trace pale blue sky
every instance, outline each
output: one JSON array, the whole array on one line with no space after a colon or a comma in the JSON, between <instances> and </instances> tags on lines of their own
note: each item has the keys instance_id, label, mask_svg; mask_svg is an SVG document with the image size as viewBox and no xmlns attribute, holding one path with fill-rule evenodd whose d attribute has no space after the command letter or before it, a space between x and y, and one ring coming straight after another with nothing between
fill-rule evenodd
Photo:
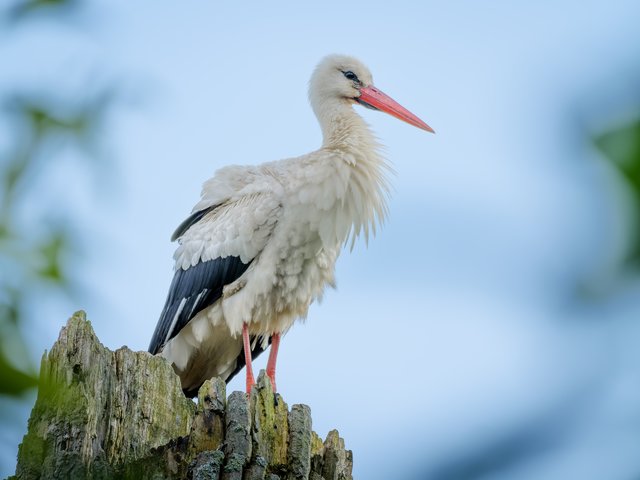
<instances>
[{"instance_id":1,"label":"pale blue sky","mask_svg":"<svg viewBox=\"0 0 640 480\"><path fill-rule=\"evenodd\" d=\"M119 83L122 97L107 125L106 145L118 168L111 177L96 179L76 169L70 154L57 164L34 204L53 200L82 219L86 252L76 267L87 297L40 308L34 352L49 348L72 310L85 308L102 342L111 348L146 349L172 277L170 234L196 203L203 180L228 163L256 163L305 153L319 146L320 133L306 98L307 80L318 59L331 52L357 56L371 68L376 85L426 121L438 132L434 137L378 112L360 111L380 137L397 172L388 223L367 249L362 242L338 261L338 287L282 340L278 385L287 402L310 404L316 431L322 436L337 427L355 457L357 479L445 478L449 467L538 423L557 426L557 441L509 469L483 479L624 479L639 473L640 411L638 295L637 283L593 308L568 308L567 283L580 275L606 278L609 252L621 247L621 219L611 198L612 174L588 148L579 146L571 121L581 117L588 132L637 113L640 47L638 2L408 2L327 2L314 6L250 2L241 7L211 2L93 2L65 30L36 21L0 45L1 63L10 65L0 77L0 90L50 79L63 93L82 95L105 83ZM14 468L6 454L0 476ZM231 382L230 389L242 389L242 379Z\"/></svg>"}]
</instances>

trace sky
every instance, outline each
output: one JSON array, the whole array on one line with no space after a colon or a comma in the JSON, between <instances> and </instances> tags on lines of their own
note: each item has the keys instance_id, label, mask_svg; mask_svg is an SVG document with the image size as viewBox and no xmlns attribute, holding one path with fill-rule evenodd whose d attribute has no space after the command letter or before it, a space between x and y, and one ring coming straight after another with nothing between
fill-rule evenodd
<instances>
[{"instance_id":1,"label":"sky","mask_svg":"<svg viewBox=\"0 0 640 480\"><path fill-rule=\"evenodd\" d=\"M243 3L112 2L94 0L74 14L64 29L36 19L0 45L0 58L11 67L0 76L0 91L49 79L62 94L84 96L104 84L117 84L118 99L105 127L104 142L114 171L99 176L78 168L71 153L61 156L27 211L52 200L79 220L83 253L72 265L84 292L78 299L53 301L36 308L34 356L49 348L72 311L85 308L101 341L112 350L124 344L139 351L147 347L171 280L173 246L168 238L197 202L202 182L224 165L257 163L303 154L318 147L322 137L306 97L310 72L326 53L347 53L369 65L376 85L435 128L434 136L377 112L359 109L379 137L395 170L389 220L374 240L343 253L337 265L338 286L282 339L277 386L288 404L305 403L311 407L315 430L322 436L336 427L354 453L354 477L364 479L628 479L640 476L640 360L639 285L635 279L608 290L612 261L624 246L624 219L613 173L588 145L587 135L639 114L640 42L638 2L397 2ZM571 292L577 281L583 279L601 295L601 301L581 304ZM13 472L17 441L4 441L0 476ZM499 461L510 445L523 447L515 462ZM242 374L232 381L228 390L242 389Z\"/></svg>"}]
</instances>

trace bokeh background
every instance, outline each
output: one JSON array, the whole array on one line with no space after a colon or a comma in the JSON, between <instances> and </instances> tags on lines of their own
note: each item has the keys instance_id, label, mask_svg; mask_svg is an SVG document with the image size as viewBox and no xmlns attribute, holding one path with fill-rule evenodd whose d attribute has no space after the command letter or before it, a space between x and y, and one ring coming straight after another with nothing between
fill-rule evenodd
<instances>
[{"instance_id":1,"label":"bokeh background","mask_svg":"<svg viewBox=\"0 0 640 480\"><path fill-rule=\"evenodd\" d=\"M196 202L202 182L218 168L229 163L255 163L306 153L321 144L320 132L306 100L307 79L320 57L335 52L356 55L371 67L377 85L436 128L435 137L377 112L360 110L381 138L397 171L387 224L367 248L362 241L338 260L338 287L285 337L281 348L278 385L287 402L310 404L316 431L323 436L336 426L355 455L354 475L360 479L507 480L640 480L640 5L637 1L479 2L285 2L117 2L101 0L6 0L0 12L0 477L14 472L16 452L34 400L38 360L73 311L85 308L104 345L146 350L172 276L170 235ZM231 381L231 389L242 389L242 378Z\"/></svg>"}]
</instances>

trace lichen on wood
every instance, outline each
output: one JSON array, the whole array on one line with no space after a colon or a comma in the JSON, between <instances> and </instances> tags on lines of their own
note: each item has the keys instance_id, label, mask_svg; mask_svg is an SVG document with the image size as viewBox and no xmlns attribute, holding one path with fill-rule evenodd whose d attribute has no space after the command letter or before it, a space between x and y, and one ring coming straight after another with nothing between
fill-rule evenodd
<instances>
[{"instance_id":1,"label":"lichen on wood","mask_svg":"<svg viewBox=\"0 0 640 480\"><path fill-rule=\"evenodd\" d=\"M217 378L206 381L199 390L197 404L184 396L178 378L165 360L143 352L134 352L125 347L112 352L100 343L84 313L79 311L68 321L50 352L43 355L38 396L30 417L28 430L19 449L15 479L102 479L121 478L144 479L283 480L287 479L352 480L352 455L334 429L323 443L312 430L310 408L304 405L294 405L290 411L280 395L274 395L269 379L262 371L249 399L243 392L233 392L227 400L225 383Z\"/></svg>"}]
</instances>

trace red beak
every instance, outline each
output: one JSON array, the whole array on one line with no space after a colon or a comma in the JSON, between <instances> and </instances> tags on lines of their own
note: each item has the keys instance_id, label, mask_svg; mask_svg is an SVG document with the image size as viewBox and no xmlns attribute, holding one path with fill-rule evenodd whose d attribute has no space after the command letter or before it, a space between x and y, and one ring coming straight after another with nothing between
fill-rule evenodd
<instances>
[{"instance_id":1,"label":"red beak","mask_svg":"<svg viewBox=\"0 0 640 480\"><path fill-rule=\"evenodd\" d=\"M360 88L361 95L355 100L367 107L383 111L407 123L432 133L436 132L423 121L403 107L383 92L373 86Z\"/></svg>"}]
</instances>

